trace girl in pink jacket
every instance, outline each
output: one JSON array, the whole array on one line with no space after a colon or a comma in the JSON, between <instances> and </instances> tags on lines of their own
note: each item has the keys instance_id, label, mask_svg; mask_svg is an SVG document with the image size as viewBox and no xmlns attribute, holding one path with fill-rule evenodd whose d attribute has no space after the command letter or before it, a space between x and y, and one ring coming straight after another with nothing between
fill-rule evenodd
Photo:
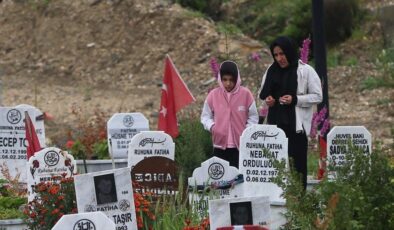
<instances>
[{"instance_id":1,"label":"girl in pink jacket","mask_svg":"<svg viewBox=\"0 0 394 230\"><path fill-rule=\"evenodd\" d=\"M213 155L223 159L229 161L230 165L238 168L239 160L239 149L240 137L244 129L249 125L258 123L258 114L254 98L250 90L245 87L241 86L241 79L239 73L238 67L234 61L225 61L220 66L220 70L218 76L218 82L219 86L211 91L208 95L204 103L203 110L201 116L201 122L204 126L204 128L212 133L213 149Z\"/></svg>"}]
</instances>

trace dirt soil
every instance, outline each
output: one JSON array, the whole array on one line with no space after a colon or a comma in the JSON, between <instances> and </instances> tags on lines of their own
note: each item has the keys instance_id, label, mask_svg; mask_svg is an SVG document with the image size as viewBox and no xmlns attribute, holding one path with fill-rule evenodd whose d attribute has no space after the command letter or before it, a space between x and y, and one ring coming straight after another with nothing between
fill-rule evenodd
<instances>
[{"instance_id":1,"label":"dirt soil","mask_svg":"<svg viewBox=\"0 0 394 230\"><path fill-rule=\"evenodd\" d=\"M188 11L176 4L171 4L163 0L123 0L113 1L98 0L52 1L2 0L0 5L0 78L2 82L0 103L4 106L14 106L20 104L30 104L53 115L55 119L46 123L48 142L62 146L67 139L66 130L75 128L76 117L71 114L72 108L79 107L87 117L93 116L96 108L106 113L108 117L117 112L142 112L149 120L151 129L155 131L160 100L160 93L164 56L169 54L180 72L182 77L197 100L193 105L188 107L182 116L198 116L208 89L216 85L212 78L209 62L212 57L223 57L227 53L241 64L246 73L242 76L244 84L255 92L260 83L262 72L272 60L265 46L245 36L227 37L217 31L215 23ZM379 25L371 25L371 37L367 37L362 44L353 44L350 40L341 47L341 51L359 58L356 66L339 66L328 70L331 120L334 125L364 125L369 129L375 139L383 140L385 146L394 143L392 134L394 111L393 107L394 89L359 90L361 82L369 76L375 76L379 72L374 63L375 58L366 56L364 48L371 42L379 42L380 36ZM262 53L262 61L251 62L250 54L255 51Z\"/></svg>"}]
</instances>

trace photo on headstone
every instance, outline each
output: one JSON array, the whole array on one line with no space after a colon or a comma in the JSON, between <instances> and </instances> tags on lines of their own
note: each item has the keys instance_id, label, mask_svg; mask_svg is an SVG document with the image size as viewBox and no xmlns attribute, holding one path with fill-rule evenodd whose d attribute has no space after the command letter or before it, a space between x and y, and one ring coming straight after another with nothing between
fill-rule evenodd
<instances>
[{"instance_id":1,"label":"photo on headstone","mask_svg":"<svg viewBox=\"0 0 394 230\"><path fill-rule=\"evenodd\" d=\"M230 203L230 205L231 225L251 225L253 224L252 205L250 201L246 201L248 202L238 202Z\"/></svg>"},{"instance_id":2,"label":"photo on headstone","mask_svg":"<svg viewBox=\"0 0 394 230\"><path fill-rule=\"evenodd\" d=\"M117 202L117 194L116 190L114 174L107 174L105 175L95 176L94 178L95 190L97 202L98 205L110 203Z\"/></svg>"},{"instance_id":3,"label":"photo on headstone","mask_svg":"<svg viewBox=\"0 0 394 230\"><path fill-rule=\"evenodd\" d=\"M78 213L100 211L104 213L115 223L118 229L138 230L137 224L132 185L130 173L130 168L119 168L121 169L116 169L91 173L77 175L74 177L74 181Z\"/></svg>"},{"instance_id":4,"label":"photo on headstone","mask_svg":"<svg viewBox=\"0 0 394 230\"><path fill-rule=\"evenodd\" d=\"M209 200L209 209L210 229L215 229L225 227L235 226L240 225L256 225L260 226L269 227L271 223L271 210L269 198L268 196L257 196L253 197L243 197L233 198L217 199Z\"/></svg>"}]
</instances>

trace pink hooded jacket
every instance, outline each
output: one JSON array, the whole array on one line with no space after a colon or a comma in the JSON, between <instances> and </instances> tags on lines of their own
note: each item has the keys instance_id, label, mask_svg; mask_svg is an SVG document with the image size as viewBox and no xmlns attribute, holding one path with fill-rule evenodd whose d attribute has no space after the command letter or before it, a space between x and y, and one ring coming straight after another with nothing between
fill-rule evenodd
<instances>
[{"instance_id":1,"label":"pink hooded jacket","mask_svg":"<svg viewBox=\"0 0 394 230\"><path fill-rule=\"evenodd\" d=\"M227 145L230 122L232 128L233 140L237 148L239 149L240 137L247 125L257 124L258 120L258 115L254 98L250 90L245 87L241 86L241 80L238 67L238 76L236 84L229 97L222 83L220 73L218 75L218 85L220 86L210 91L205 101L203 111L201 115L201 122L204 126L205 129L212 132L212 137L214 148L226 149Z\"/></svg>"}]
</instances>

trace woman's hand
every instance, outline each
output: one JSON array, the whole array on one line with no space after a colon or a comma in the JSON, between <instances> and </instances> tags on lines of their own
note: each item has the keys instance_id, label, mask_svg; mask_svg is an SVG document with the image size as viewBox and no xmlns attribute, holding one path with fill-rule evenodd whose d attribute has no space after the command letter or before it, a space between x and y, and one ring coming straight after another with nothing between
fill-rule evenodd
<instances>
[{"instance_id":1,"label":"woman's hand","mask_svg":"<svg viewBox=\"0 0 394 230\"><path fill-rule=\"evenodd\" d=\"M268 96L265 100L266 104L270 107L274 106L275 102L275 100L272 96Z\"/></svg>"},{"instance_id":2,"label":"woman's hand","mask_svg":"<svg viewBox=\"0 0 394 230\"><path fill-rule=\"evenodd\" d=\"M288 105L291 104L292 100L292 96L290 95L285 95L279 98L279 102L282 104Z\"/></svg>"}]
</instances>

